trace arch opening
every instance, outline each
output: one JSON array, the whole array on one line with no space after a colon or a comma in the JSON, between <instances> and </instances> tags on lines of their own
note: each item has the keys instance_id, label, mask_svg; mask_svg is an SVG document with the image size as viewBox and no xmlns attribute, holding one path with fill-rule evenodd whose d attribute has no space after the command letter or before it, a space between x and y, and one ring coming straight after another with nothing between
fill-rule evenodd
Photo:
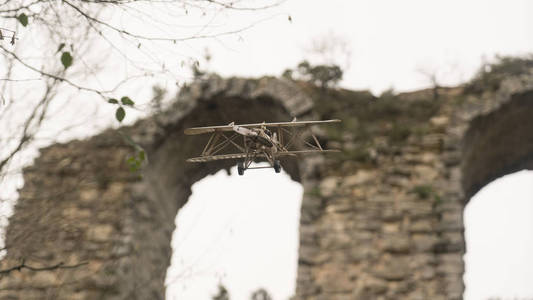
<instances>
[{"instance_id":1,"label":"arch opening","mask_svg":"<svg viewBox=\"0 0 533 300\"><path fill-rule=\"evenodd\" d=\"M292 181L287 173L276 174L272 169L255 170L238 177L236 167L231 167L231 176L222 170L195 183L192 187L192 194L187 203L179 212L176 218L176 228L172 240L173 254L166 278L166 299L210 299L216 292L217 284L222 283L228 290L232 299L249 299L251 293L260 288L266 289L274 299L287 299L294 294L296 280L299 218L303 189L299 183Z\"/></svg>"},{"instance_id":2,"label":"arch opening","mask_svg":"<svg viewBox=\"0 0 533 300\"><path fill-rule=\"evenodd\" d=\"M533 215L533 171L520 171L500 178L490 183L477 193L466 207L464 212L466 251L465 258L465 272L464 279L466 288L464 295L464 300L485 299L529 299L533 297L533 287L530 282L533 277Z\"/></svg>"},{"instance_id":3,"label":"arch opening","mask_svg":"<svg viewBox=\"0 0 533 300\"><path fill-rule=\"evenodd\" d=\"M192 109L176 122L168 126L163 126L164 133L147 150L150 163L145 170L143 182L144 189L142 193L146 196L150 209L157 211L158 223L157 238L142 236L138 238L147 240L142 247L146 249L138 258L140 263L147 261L157 269L154 273L161 277L161 283L165 282L166 270L171 263L172 250L170 246L172 235L176 227L175 221L177 213L187 202L192 192L191 187L196 183L209 176L225 170L229 172L237 162L233 160L225 160L206 163L186 163L186 158L198 156L204 147L209 136L184 136L183 129L191 127L221 125L229 124L230 122L241 123L275 122L291 120L293 116L284 105L283 101L265 96L251 98L218 96L207 98L196 98L192 103ZM292 158L281 161L283 171L294 181L300 182L300 175L298 161ZM241 176L240 180L247 180L260 170L253 170ZM266 190L271 188L267 180L261 180L261 186ZM140 228L154 227L153 223L136 225ZM232 195L222 194L216 197L223 200L231 197ZM155 259L151 253L159 253ZM147 230L136 230L141 234ZM276 175L272 169L265 169ZM162 293L165 288L161 286Z\"/></svg>"}]
</instances>

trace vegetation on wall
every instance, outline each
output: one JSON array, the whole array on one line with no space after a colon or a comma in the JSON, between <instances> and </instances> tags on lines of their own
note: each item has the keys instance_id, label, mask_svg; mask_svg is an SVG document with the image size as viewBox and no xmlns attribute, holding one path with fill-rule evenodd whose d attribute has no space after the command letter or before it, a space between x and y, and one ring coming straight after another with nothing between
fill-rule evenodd
<instances>
[{"instance_id":1,"label":"vegetation on wall","mask_svg":"<svg viewBox=\"0 0 533 300\"><path fill-rule=\"evenodd\" d=\"M337 125L324 127L329 147L339 148L343 151L339 154L330 156L341 161L351 161L358 166L373 165L378 154L392 154L400 147L406 144L410 138L420 138L429 131L430 124L429 119L436 114L446 97L436 100L433 97L431 92L423 95L411 94L398 95L393 90L389 90L377 97L366 91L351 91L343 89L329 89L325 90L305 82L299 82L309 92L315 103L315 110L319 115L319 119L339 119L343 121Z\"/></svg>"},{"instance_id":2,"label":"vegetation on wall","mask_svg":"<svg viewBox=\"0 0 533 300\"><path fill-rule=\"evenodd\" d=\"M493 91L499 89L501 83L506 77L523 75L532 73L533 69L533 53L525 56L518 56L514 57L508 56L497 56L493 62L483 64L474 77L465 87L465 92L470 93L481 93L484 91Z\"/></svg>"},{"instance_id":3,"label":"vegetation on wall","mask_svg":"<svg viewBox=\"0 0 533 300\"><path fill-rule=\"evenodd\" d=\"M304 60L294 69L287 69L283 72L282 76L291 80L298 80L305 81L320 87L324 89L330 87L336 86L338 82L342 79L343 74L343 70L338 65L334 64L327 64L311 65L308 61Z\"/></svg>"}]
</instances>

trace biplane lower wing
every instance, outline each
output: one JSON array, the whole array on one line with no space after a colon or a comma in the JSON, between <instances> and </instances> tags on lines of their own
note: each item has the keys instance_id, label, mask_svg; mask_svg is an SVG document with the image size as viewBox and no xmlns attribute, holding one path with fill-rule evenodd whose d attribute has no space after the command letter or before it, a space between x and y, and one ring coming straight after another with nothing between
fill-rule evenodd
<instances>
[{"instance_id":1,"label":"biplane lower wing","mask_svg":"<svg viewBox=\"0 0 533 300\"><path fill-rule=\"evenodd\" d=\"M223 154L219 155L203 156L192 158L185 160L188 162L206 162L219 160L232 159L239 159L246 158L248 154L242 153L237 153L233 154ZM328 149L330 150L312 150L290 151L285 151L276 153L276 156L280 157L283 156L294 156L300 154L324 153L330 153L341 152L338 150L334 150ZM255 154L255 158L266 158L265 154L260 153L256 155Z\"/></svg>"},{"instance_id":2,"label":"biplane lower wing","mask_svg":"<svg viewBox=\"0 0 533 300\"><path fill-rule=\"evenodd\" d=\"M239 153L235 154L223 154L219 155L203 156L192 158L185 160L188 162L206 162L219 160L230 159L237 159L246 158L247 155L244 153Z\"/></svg>"},{"instance_id":3,"label":"biplane lower wing","mask_svg":"<svg viewBox=\"0 0 533 300\"><path fill-rule=\"evenodd\" d=\"M278 156L290 156L299 154L303 154L322 153L336 153L340 152L340 150L332 149L325 149L321 150L307 150L293 151L279 152L275 155Z\"/></svg>"},{"instance_id":4,"label":"biplane lower wing","mask_svg":"<svg viewBox=\"0 0 533 300\"><path fill-rule=\"evenodd\" d=\"M279 122L273 123L263 123L247 124L237 125L238 127L251 128L256 128L264 126L269 127L300 127L310 125L330 123L337 123L342 121L334 118L334 120L308 121ZM225 125L221 126L200 127L188 128L183 132L187 135L194 135L210 133L217 132L228 132L234 130L232 125Z\"/></svg>"}]
</instances>

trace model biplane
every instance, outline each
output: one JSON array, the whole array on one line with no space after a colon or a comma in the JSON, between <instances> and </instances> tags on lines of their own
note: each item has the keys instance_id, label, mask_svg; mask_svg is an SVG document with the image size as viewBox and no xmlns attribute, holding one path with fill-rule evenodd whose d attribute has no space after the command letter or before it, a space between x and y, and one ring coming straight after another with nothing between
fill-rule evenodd
<instances>
[{"instance_id":1,"label":"model biplane","mask_svg":"<svg viewBox=\"0 0 533 300\"><path fill-rule=\"evenodd\" d=\"M306 121L298 121L294 120L290 122L246 124L238 125L233 122L224 126L219 126L188 128L183 132L188 135L211 134L200 156L186 160L190 162L207 162L228 159L242 160L238 164L238 174L243 176L245 169L274 168L275 172L279 173L281 169L279 158L286 156L295 156L301 154L336 152L339 150L327 150L322 147L319 140L311 130L311 126L315 125L340 122L340 120ZM265 160L271 165L266 167L250 167L253 161Z\"/></svg>"}]
</instances>

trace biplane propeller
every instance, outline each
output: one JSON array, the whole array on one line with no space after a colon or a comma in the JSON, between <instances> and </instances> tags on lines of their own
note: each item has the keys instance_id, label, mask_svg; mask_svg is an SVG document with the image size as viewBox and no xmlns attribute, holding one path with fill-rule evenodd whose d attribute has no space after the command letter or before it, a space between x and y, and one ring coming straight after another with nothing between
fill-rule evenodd
<instances>
[{"instance_id":1,"label":"biplane propeller","mask_svg":"<svg viewBox=\"0 0 533 300\"><path fill-rule=\"evenodd\" d=\"M229 159L241 160L238 164L238 174L243 176L245 169L274 168L275 172L279 173L281 169L279 158L286 156L295 156L301 154L339 152L339 150L327 150L323 148L315 135L311 130L311 125L318 125L341 122L341 120L305 121L294 121L288 122L247 124L238 125L233 122L227 125L220 126L198 127L185 129L184 133L188 135L211 134L200 156L187 159L187 162L199 163ZM271 165L267 167L251 167L252 162L257 160L265 160ZM307 141L304 137L306 133L312 137L312 141ZM227 153L229 149L233 149L234 153ZM297 150L293 149L298 146Z\"/></svg>"}]
</instances>

